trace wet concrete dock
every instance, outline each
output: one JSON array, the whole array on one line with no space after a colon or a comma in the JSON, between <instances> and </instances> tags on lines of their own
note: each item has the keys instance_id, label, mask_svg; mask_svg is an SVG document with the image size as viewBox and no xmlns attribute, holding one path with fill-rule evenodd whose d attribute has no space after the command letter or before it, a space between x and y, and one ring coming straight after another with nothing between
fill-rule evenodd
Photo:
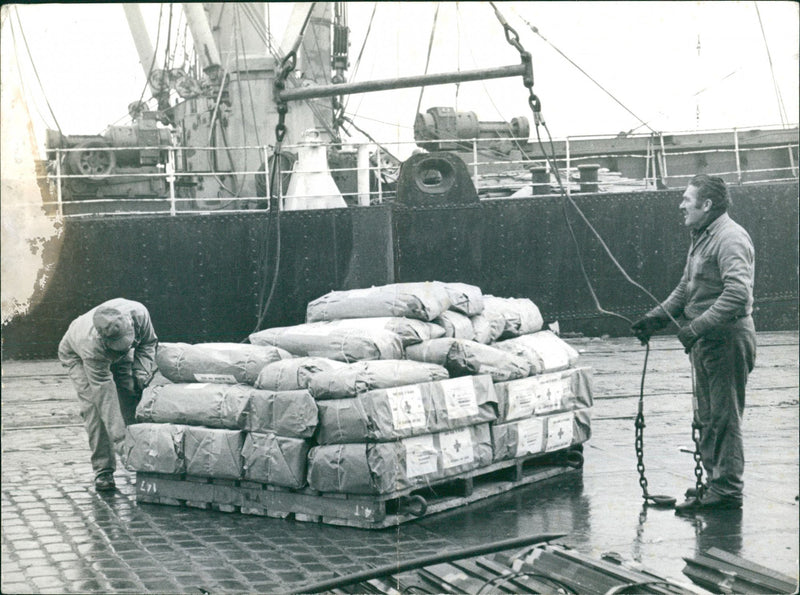
<instances>
[{"instance_id":1,"label":"wet concrete dock","mask_svg":"<svg viewBox=\"0 0 800 595\"><path fill-rule=\"evenodd\" d=\"M79 418L77 401L65 372L56 361L3 362L2 425L2 593L169 592L288 593L308 583L405 559L532 533L568 533L562 542L593 556L610 550L683 583L683 558L714 546L798 578L798 332L759 333L757 366L750 379L744 427L746 463L744 509L677 517L673 511L643 507L636 469L633 425L645 350L633 339L569 339L582 353L582 364L595 368L594 433L586 448L584 470L391 529L373 531L135 502L133 472L117 471L118 491L106 496L94 492L86 436ZM688 360L674 337L657 337L652 340L645 390L645 463L651 493L679 497L694 482L691 449L691 380Z\"/></svg>"}]
</instances>

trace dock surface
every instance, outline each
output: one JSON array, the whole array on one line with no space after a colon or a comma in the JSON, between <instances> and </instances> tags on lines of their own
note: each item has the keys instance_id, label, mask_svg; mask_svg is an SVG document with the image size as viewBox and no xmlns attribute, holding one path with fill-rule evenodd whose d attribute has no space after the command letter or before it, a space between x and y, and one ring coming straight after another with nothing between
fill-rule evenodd
<instances>
[{"instance_id":1,"label":"dock surface","mask_svg":"<svg viewBox=\"0 0 800 595\"><path fill-rule=\"evenodd\" d=\"M176 592L281 593L299 589L303 585L389 563L508 538L539 533L566 533L561 542L594 557L609 551L685 584L683 559L716 547L796 578L798 574L798 371L798 332L759 333L757 363L749 382L744 424L746 466L743 510L676 516L673 511L642 506L634 446L634 425L645 350L633 339L567 339L581 354L581 364L594 367L595 401L591 439L586 446L583 472L552 479L398 527L377 531L136 502L133 471L117 470L117 491L107 495L94 492L88 446L71 383L57 361L5 361L2 367L2 593ZM644 460L650 492L679 498L694 483L691 432L691 379L688 359L673 336L652 339L645 388Z\"/></svg>"}]
</instances>

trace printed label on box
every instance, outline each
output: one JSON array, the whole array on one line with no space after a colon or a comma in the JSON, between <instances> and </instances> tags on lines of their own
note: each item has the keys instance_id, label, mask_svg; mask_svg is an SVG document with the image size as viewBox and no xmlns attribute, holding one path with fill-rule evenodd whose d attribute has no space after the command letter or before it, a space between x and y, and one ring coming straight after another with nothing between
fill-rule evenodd
<instances>
[{"instance_id":1,"label":"printed label on box","mask_svg":"<svg viewBox=\"0 0 800 595\"><path fill-rule=\"evenodd\" d=\"M520 420L517 424L517 443L516 456L521 456L527 454L536 454L544 451L544 440L545 436L544 429L544 424L545 418L541 417L531 417L526 419Z\"/></svg>"},{"instance_id":2,"label":"printed label on box","mask_svg":"<svg viewBox=\"0 0 800 595\"><path fill-rule=\"evenodd\" d=\"M237 379L233 375L227 374L203 374L195 373L194 377L197 382L201 382L223 384L234 384L238 383Z\"/></svg>"},{"instance_id":3,"label":"printed label on box","mask_svg":"<svg viewBox=\"0 0 800 595\"><path fill-rule=\"evenodd\" d=\"M571 445L573 437L573 426L574 412L566 413L547 417L547 430L546 453L565 448Z\"/></svg>"},{"instance_id":4,"label":"printed label on box","mask_svg":"<svg viewBox=\"0 0 800 595\"><path fill-rule=\"evenodd\" d=\"M457 466L469 464L474 461L474 453L472 439L469 428L463 428L461 429L443 433L439 435L439 441L443 457L443 469L451 468Z\"/></svg>"},{"instance_id":5,"label":"printed label on box","mask_svg":"<svg viewBox=\"0 0 800 595\"><path fill-rule=\"evenodd\" d=\"M426 427L426 414L420 389L418 385L407 385L409 386L395 387L386 390L391 410L393 425L394 429L401 430Z\"/></svg>"},{"instance_id":6,"label":"printed label on box","mask_svg":"<svg viewBox=\"0 0 800 595\"><path fill-rule=\"evenodd\" d=\"M556 411L563 407L564 395L564 387L565 383L560 374L554 374L545 376L540 378L536 388L536 396L535 413L538 414Z\"/></svg>"},{"instance_id":7,"label":"printed label on box","mask_svg":"<svg viewBox=\"0 0 800 595\"><path fill-rule=\"evenodd\" d=\"M446 408L449 419L458 419L473 416L477 416L479 412L473 379L467 375L463 377L442 381L440 384L443 390Z\"/></svg>"},{"instance_id":8,"label":"printed label on box","mask_svg":"<svg viewBox=\"0 0 800 595\"><path fill-rule=\"evenodd\" d=\"M506 383L508 408L507 414L505 419L509 421L531 416L534 412L536 401L536 387L539 381L535 376L523 379L511 381Z\"/></svg>"},{"instance_id":9,"label":"printed label on box","mask_svg":"<svg viewBox=\"0 0 800 595\"><path fill-rule=\"evenodd\" d=\"M438 452L435 447L432 434L403 439L402 442L405 448L406 460L406 476L409 478L435 473L438 469L437 464L438 456Z\"/></svg>"}]
</instances>

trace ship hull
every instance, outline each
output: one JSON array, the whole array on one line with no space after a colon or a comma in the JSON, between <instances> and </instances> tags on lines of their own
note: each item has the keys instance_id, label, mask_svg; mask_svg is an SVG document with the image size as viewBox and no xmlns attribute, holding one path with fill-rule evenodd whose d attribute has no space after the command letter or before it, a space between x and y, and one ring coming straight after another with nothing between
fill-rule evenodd
<instances>
[{"instance_id":1,"label":"ship hull","mask_svg":"<svg viewBox=\"0 0 800 595\"><path fill-rule=\"evenodd\" d=\"M66 218L48 282L38 292L28 313L11 320L3 330L3 357L10 359L51 358L70 321L99 302L121 296L147 304L160 340L185 342L242 341L255 329L303 323L307 302L329 291L390 283L428 280L457 281L478 285L489 295L532 298L548 321L559 321L562 332L621 335L629 332L626 322L597 312L581 273L577 254L564 219L566 213L573 225L588 274L603 307L634 319L651 307L651 300L626 282L572 208L555 195L525 199L486 200L474 205L448 205L407 208L396 204L314 211L191 214ZM689 240L677 207L682 193L678 189L652 192L584 194L573 197L631 276L662 300L680 279ZM798 183L793 182L732 187L732 217L749 231L756 249L755 319L758 330L789 330L798 328Z\"/></svg>"}]
</instances>

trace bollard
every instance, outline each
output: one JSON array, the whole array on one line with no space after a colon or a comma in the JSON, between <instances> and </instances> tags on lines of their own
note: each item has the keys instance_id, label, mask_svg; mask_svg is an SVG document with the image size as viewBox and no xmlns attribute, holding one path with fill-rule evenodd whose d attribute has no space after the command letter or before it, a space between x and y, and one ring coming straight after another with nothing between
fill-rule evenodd
<instances>
[{"instance_id":1,"label":"bollard","mask_svg":"<svg viewBox=\"0 0 800 595\"><path fill-rule=\"evenodd\" d=\"M545 166L535 166L530 168L530 170L532 177L532 195L542 195L550 193L550 176Z\"/></svg>"},{"instance_id":2,"label":"bollard","mask_svg":"<svg viewBox=\"0 0 800 595\"><path fill-rule=\"evenodd\" d=\"M586 164L577 166L579 171L580 192L585 193L598 192L599 187L598 180L598 172L601 165L595 164Z\"/></svg>"}]
</instances>

